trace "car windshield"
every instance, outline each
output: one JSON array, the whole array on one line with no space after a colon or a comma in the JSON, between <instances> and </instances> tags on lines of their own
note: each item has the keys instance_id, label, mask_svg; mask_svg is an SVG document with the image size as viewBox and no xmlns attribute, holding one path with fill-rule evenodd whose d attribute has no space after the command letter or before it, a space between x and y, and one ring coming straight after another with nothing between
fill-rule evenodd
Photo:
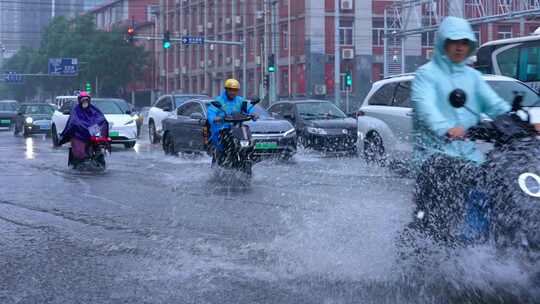
<instances>
[{"instance_id":1,"label":"car windshield","mask_svg":"<svg viewBox=\"0 0 540 304\"><path fill-rule=\"evenodd\" d=\"M2 102L4 103L0 103L0 111L16 111L17 107L16 103L10 102Z\"/></svg>"},{"instance_id":2,"label":"car windshield","mask_svg":"<svg viewBox=\"0 0 540 304\"><path fill-rule=\"evenodd\" d=\"M530 88L524 84L516 81L487 81L497 94L502 98L511 104L515 96L514 92L519 92L524 94L523 106L540 106L540 103L538 94Z\"/></svg>"},{"instance_id":3,"label":"car windshield","mask_svg":"<svg viewBox=\"0 0 540 304\"><path fill-rule=\"evenodd\" d=\"M201 97L201 95L191 95L189 96L175 96L175 107L177 108L185 102L192 99L199 97Z\"/></svg>"},{"instance_id":4,"label":"car windshield","mask_svg":"<svg viewBox=\"0 0 540 304\"><path fill-rule=\"evenodd\" d=\"M325 119L342 118L346 118L346 115L339 109L334 105L328 102L306 102L302 103L298 103L297 107L299 115L304 119Z\"/></svg>"},{"instance_id":5,"label":"car windshield","mask_svg":"<svg viewBox=\"0 0 540 304\"><path fill-rule=\"evenodd\" d=\"M255 107L254 105L253 112L257 114L258 114L260 118L267 118L271 117L269 113L262 107L258 105L256 105Z\"/></svg>"},{"instance_id":6,"label":"car windshield","mask_svg":"<svg viewBox=\"0 0 540 304\"><path fill-rule=\"evenodd\" d=\"M115 100L116 103L121 110L125 113L130 110L130 105L124 100Z\"/></svg>"},{"instance_id":7,"label":"car windshield","mask_svg":"<svg viewBox=\"0 0 540 304\"><path fill-rule=\"evenodd\" d=\"M24 114L33 115L45 114L50 115L54 112L54 108L52 106L48 105L29 105L25 106Z\"/></svg>"},{"instance_id":8,"label":"car windshield","mask_svg":"<svg viewBox=\"0 0 540 304\"><path fill-rule=\"evenodd\" d=\"M95 100L95 99L91 102L104 114L124 114L124 113L114 100Z\"/></svg>"}]
</instances>

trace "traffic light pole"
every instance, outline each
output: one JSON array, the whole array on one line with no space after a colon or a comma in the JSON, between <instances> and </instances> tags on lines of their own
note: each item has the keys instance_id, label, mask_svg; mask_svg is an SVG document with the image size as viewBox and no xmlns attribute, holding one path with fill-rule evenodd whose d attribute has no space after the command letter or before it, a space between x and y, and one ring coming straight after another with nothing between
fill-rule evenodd
<instances>
[{"instance_id":1,"label":"traffic light pole","mask_svg":"<svg viewBox=\"0 0 540 304\"><path fill-rule=\"evenodd\" d=\"M247 43L244 41L234 41L214 40L204 39L201 44L205 44L207 43L211 44L230 45L242 47L243 61L242 66L243 64L242 77L242 93L244 97L246 97L247 91ZM147 40L161 40L164 38L161 36L149 36L135 35L132 39ZM179 42L184 43L184 38L170 38L169 40L172 42Z\"/></svg>"}]
</instances>

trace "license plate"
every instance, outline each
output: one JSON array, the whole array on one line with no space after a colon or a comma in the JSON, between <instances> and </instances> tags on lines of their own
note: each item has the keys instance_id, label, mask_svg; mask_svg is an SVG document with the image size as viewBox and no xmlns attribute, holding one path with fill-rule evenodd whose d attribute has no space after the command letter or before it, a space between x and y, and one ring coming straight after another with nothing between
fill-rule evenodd
<instances>
[{"instance_id":1,"label":"license plate","mask_svg":"<svg viewBox=\"0 0 540 304\"><path fill-rule=\"evenodd\" d=\"M276 149L278 148L278 144L274 142L264 142L260 143L256 143L255 148L256 149Z\"/></svg>"},{"instance_id":2,"label":"license plate","mask_svg":"<svg viewBox=\"0 0 540 304\"><path fill-rule=\"evenodd\" d=\"M0 120L0 124L10 124L11 122L11 120Z\"/></svg>"},{"instance_id":3,"label":"license plate","mask_svg":"<svg viewBox=\"0 0 540 304\"><path fill-rule=\"evenodd\" d=\"M111 131L110 133L109 131L109 136L112 137L117 137L119 136L119 132L117 131Z\"/></svg>"}]
</instances>

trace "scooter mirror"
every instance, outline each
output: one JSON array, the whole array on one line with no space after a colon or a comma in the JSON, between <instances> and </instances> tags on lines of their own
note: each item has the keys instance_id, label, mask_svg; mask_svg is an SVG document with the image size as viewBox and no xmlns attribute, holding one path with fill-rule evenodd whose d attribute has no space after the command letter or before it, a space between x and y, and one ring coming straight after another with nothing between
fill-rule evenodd
<instances>
[{"instance_id":1,"label":"scooter mirror","mask_svg":"<svg viewBox=\"0 0 540 304\"><path fill-rule=\"evenodd\" d=\"M220 109L222 106L220 102L216 101L212 101L211 104L212 105L215 107Z\"/></svg>"},{"instance_id":2,"label":"scooter mirror","mask_svg":"<svg viewBox=\"0 0 540 304\"><path fill-rule=\"evenodd\" d=\"M464 107L465 104L467 99L466 93L463 90L459 89L455 89L450 93L449 97L449 101L452 106L456 108L459 108Z\"/></svg>"},{"instance_id":3,"label":"scooter mirror","mask_svg":"<svg viewBox=\"0 0 540 304\"><path fill-rule=\"evenodd\" d=\"M512 112L516 112L522 109L523 98L523 94L520 92L515 91L514 94L515 96L512 103Z\"/></svg>"}]
</instances>

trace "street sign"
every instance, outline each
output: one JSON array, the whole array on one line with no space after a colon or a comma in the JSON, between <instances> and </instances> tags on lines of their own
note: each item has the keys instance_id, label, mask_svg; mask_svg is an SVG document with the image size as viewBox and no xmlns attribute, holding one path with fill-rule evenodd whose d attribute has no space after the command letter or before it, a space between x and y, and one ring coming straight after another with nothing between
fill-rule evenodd
<instances>
[{"instance_id":1,"label":"street sign","mask_svg":"<svg viewBox=\"0 0 540 304\"><path fill-rule=\"evenodd\" d=\"M185 36L184 36L182 38L182 43L185 44L204 44L204 37Z\"/></svg>"},{"instance_id":2,"label":"street sign","mask_svg":"<svg viewBox=\"0 0 540 304\"><path fill-rule=\"evenodd\" d=\"M6 74L4 74L2 80L6 83L10 83L19 84L24 82L24 79L22 75L14 72L9 72Z\"/></svg>"},{"instance_id":3,"label":"street sign","mask_svg":"<svg viewBox=\"0 0 540 304\"><path fill-rule=\"evenodd\" d=\"M49 58L48 71L48 75L65 76L78 76L78 58Z\"/></svg>"}]
</instances>

